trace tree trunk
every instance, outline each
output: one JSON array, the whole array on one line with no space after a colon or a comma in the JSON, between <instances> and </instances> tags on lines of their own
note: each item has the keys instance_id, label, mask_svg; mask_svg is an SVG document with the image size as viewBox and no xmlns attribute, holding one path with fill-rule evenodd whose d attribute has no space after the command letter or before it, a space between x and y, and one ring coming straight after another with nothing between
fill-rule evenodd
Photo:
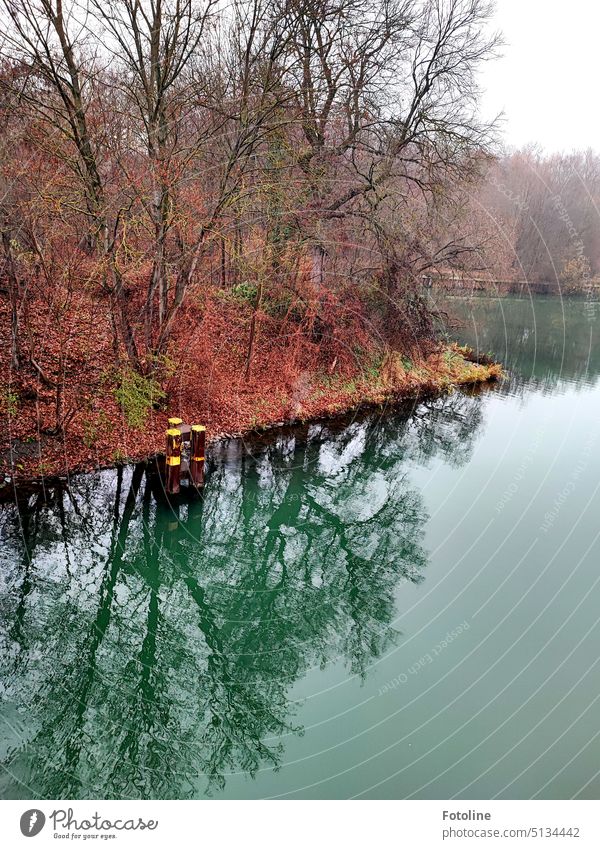
<instances>
[{"instance_id":1,"label":"tree trunk","mask_svg":"<svg viewBox=\"0 0 600 849\"><path fill-rule=\"evenodd\" d=\"M222 236L220 242L221 256L220 260L221 264L221 285L224 289L226 285L226 251L225 240Z\"/></svg>"},{"instance_id":2,"label":"tree trunk","mask_svg":"<svg viewBox=\"0 0 600 849\"><path fill-rule=\"evenodd\" d=\"M250 379L252 357L254 348L255 340L257 334L258 324L257 314L260 309L262 303L264 282L261 278L258 288L256 300L251 320L246 363L245 374L244 378L246 383L248 383Z\"/></svg>"},{"instance_id":3,"label":"tree trunk","mask_svg":"<svg viewBox=\"0 0 600 849\"><path fill-rule=\"evenodd\" d=\"M11 311L11 368L18 371L20 365L19 317L20 288L15 266L10 235L6 230L2 230L2 243L5 260L5 271L8 282Z\"/></svg>"},{"instance_id":4,"label":"tree trunk","mask_svg":"<svg viewBox=\"0 0 600 849\"><path fill-rule=\"evenodd\" d=\"M321 244L316 244L311 247L311 271L310 276L311 282L321 289L324 281L324 268L325 250Z\"/></svg>"},{"instance_id":5,"label":"tree trunk","mask_svg":"<svg viewBox=\"0 0 600 849\"><path fill-rule=\"evenodd\" d=\"M148 290L145 308L145 334L147 349L152 350L154 305L154 298L158 297L158 336L160 337L168 312L168 282L166 262L166 242L169 229L170 208L171 204L170 190L165 171L168 161L167 141L168 137L167 120L160 110L157 116L151 120L148 129L148 153L152 170L153 190L151 214L155 230L153 268Z\"/></svg>"}]
</instances>

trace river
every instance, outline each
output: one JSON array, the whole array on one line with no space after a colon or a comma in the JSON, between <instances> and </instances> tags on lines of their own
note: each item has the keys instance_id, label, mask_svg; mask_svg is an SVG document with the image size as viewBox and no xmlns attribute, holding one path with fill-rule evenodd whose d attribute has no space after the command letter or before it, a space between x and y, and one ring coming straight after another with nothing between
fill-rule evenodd
<instances>
[{"instance_id":1,"label":"river","mask_svg":"<svg viewBox=\"0 0 600 849\"><path fill-rule=\"evenodd\" d=\"M453 335L499 357L510 375L498 388L451 395L402 408L287 431L253 442L232 441L213 451L204 496L173 507L164 502L138 466L86 475L0 508L0 795L4 798L533 798L600 797L600 594L598 489L600 485L600 304L552 297L520 298L447 298L445 308L463 322Z\"/></svg>"}]
</instances>

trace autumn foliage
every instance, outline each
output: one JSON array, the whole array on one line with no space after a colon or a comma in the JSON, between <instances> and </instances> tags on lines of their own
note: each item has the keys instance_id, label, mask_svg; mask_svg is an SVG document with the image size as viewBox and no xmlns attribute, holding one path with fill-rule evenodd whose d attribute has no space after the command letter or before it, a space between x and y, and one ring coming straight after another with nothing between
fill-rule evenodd
<instances>
[{"instance_id":1,"label":"autumn foliage","mask_svg":"<svg viewBox=\"0 0 600 849\"><path fill-rule=\"evenodd\" d=\"M335 410L397 390L436 384L428 372L437 356L436 318L423 289L423 275L434 267L459 265L476 249L457 227L450 235L442 222L459 218L456 185L476 181L488 159L493 130L477 119L475 70L493 52L495 41L482 35L491 9L479 0L344 0L236 1L225 10L213 2L142 3L120 0L63 3L2 0L7 29L0 69L0 232L0 318L3 340L0 365L3 465L10 473L55 471L142 456L161 447L167 411L205 423L212 435Z\"/></svg>"}]
</instances>

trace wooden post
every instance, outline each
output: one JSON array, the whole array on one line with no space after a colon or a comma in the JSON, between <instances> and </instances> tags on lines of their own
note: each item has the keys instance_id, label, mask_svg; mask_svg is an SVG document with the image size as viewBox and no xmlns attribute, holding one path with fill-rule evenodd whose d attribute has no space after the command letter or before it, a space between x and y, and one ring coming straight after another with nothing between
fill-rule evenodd
<instances>
[{"instance_id":1,"label":"wooden post","mask_svg":"<svg viewBox=\"0 0 600 849\"><path fill-rule=\"evenodd\" d=\"M178 428L169 428L166 432L167 441L166 452L166 490L167 494L177 494L180 490L181 452L182 437L181 432Z\"/></svg>"},{"instance_id":2,"label":"wooden post","mask_svg":"<svg viewBox=\"0 0 600 849\"><path fill-rule=\"evenodd\" d=\"M182 423L182 419L177 417L172 417L168 419L168 424L170 429L173 428L178 428Z\"/></svg>"},{"instance_id":3,"label":"wooden post","mask_svg":"<svg viewBox=\"0 0 600 849\"><path fill-rule=\"evenodd\" d=\"M200 425L191 425L191 444L189 468L189 476L191 484L197 487L201 487L204 483L205 450L206 428Z\"/></svg>"}]
</instances>

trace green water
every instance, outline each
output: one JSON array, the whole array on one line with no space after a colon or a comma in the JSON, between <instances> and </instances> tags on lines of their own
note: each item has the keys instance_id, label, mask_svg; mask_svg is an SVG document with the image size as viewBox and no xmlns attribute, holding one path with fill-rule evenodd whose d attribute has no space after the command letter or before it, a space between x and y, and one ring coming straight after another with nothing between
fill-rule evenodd
<instances>
[{"instance_id":1,"label":"green water","mask_svg":"<svg viewBox=\"0 0 600 849\"><path fill-rule=\"evenodd\" d=\"M501 356L510 368L510 379L496 390L452 395L411 408L287 432L251 445L233 441L213 452L204 498L174 507L164 503L141 467L77 477L67 486L27 495L0 510L0 795L6 798L378 797L383 798L597 798L600 794L600 596L598 488L600 484L599 306L577 299L448 300L446 307L464 322L457 335Z\"/></svg>"}]
</instances>

